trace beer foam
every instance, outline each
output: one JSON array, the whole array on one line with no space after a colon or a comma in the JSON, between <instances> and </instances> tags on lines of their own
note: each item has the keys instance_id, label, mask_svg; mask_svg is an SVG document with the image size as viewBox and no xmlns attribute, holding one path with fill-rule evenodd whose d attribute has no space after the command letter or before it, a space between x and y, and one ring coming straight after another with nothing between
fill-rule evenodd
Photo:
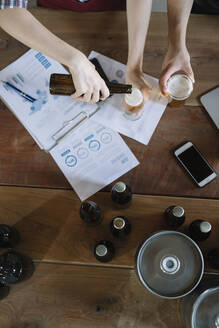
<instances>
[{"instance_id":1,"label":"beer foam","mask_svg":"<svg viewBox=\"0 0 219 328\"><path fill-rule=\"evenodd\" d=\"M193 85L192 81L187 75L183 74L178 74L171 76L167 82L167 91L172 98L178 99L182 100L188 98L191 93L193 89Z\"/></svg>"},{"instance_id":2,"label":"beer foam","mask_svg":"<svg viewBox=\"0 0 219 328\"><path fill-rule=\"evenodd\" d=\"M125 101L129 106L133 106L133 107L141 105L141 104L143 101L143 95L141 91L137 88L133 88L131 94L126 94L125 97Z\"/></svg>"}]
</instances>

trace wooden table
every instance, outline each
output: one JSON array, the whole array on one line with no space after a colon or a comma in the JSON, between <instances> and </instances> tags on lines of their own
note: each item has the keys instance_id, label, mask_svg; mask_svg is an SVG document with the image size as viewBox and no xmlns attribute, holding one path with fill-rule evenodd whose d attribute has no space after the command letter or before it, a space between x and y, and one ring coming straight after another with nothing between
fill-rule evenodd
<instances>
[{"instance_id":1,"label":"wooden table","mask_svg":"<svg viewBox=\"0 0 219 328\"><path fill-rule=\"evenodd\" d=\"M131 185L134 193L145 194L152 194L219 198L218 179L202 189L197 188L190 179L176 162L171 151L180 143L186 140L190 140L194 142L207 158L214 168L219 172L219 158L218 131L207 115L203 108L199 105L198 99L200 95L219 84L218 78L219 56L219 23L218 16L212 16L192 15L190 21L188 29L188 45L191 55L191 59L196 78L195 90L187 105L179 109L168 106L148 146L144 146L131 139L124 137L126 142L140 162L140 165L123 176L123 180ZM0 119L0 185L13 185L70 189L71 187L51 157L39 149L27 132L1 102ZM52 31L66 41L75 46L87 54L93 49L105 55L125 63L127 56L127 38L125 12L101 13L88 13L80 14L76 13L35 9L31 11ZM166 14L153 14L151 20L145 51L144 62L144 71L154 76L159 77L162 61L167 48L167 27ZM4 67L24 53L28 49L2 31L0 31L0 68ZM104 189L109 191L111 185Z\"/></svg>"},{"instance_id":2,"label":"wooden table","mask_svg":"<svg viewBox=\"0 0 219 328\"><path fill-rule=\"evenodd\" d=\"M0 302L0 318L1 328L8 328L22 322L27 322L37 324L41 327L60 327L60 322L64 323L66 328L77 327L128 327L156 327L181 328L178 308L180 302L176 300L165 300L151 294L140 284L134 270L136 249L142 241L156 231L167 229L163 219L163 212L169 205L178 204L184 207L186 212L186 223L180 231L187 233L188 226L191 221L200 217L208 219L212 224L213 228L212 235L206 242L199 243L205 257L208 250L218 246L219 219L218 221L219 201L176 197L134 195L131 207L121 210L114 209L108 193L98 193L91 198L100 205L104 213L104 219L101 225L90 228L81 219L79 215L80 201L71 191L34 188L0 187L0 222L12 225L20 232L21 242L16 246L15 250L30 256L34 259L36 268L35 272L30 280L12 287L9 296ZM117 215L126 215L132 225L132 231L126 240L119 240L112 236L109 227L111 219ZM93 255L93 250L95 243L103 239L110 240L115 244L116 253L113 260L105 264L98 262ZM208 274L209 270L206 264L205 270Z\"/></svg>"},{"instance_id":3,"label":"wooden table","mask_svg":"<svg viewBox=\"0 0 219 328\"><path fill-rule=\"evenodd\" d=\"M191 17L188 29L188 44L196 77L196 83L194 93L185 106L179 109L168 106L147 148L129 138L123 138L142 164L121 178L131 185L135 194L132 205L129 209L117 211L112 206L109 193L110 186L91 198L100 205L104 212L103 224L94 228L87 227L79 216L80 202L70 186L50 156L41 151L21 125L5 106L0 102L0 222L15 226L21 234L21 242L15 249L33 258L36 268L32 279L12 287L9 296L0 302L0 328L17 328L20 323L22 328L27 328L24 324L32 324L31 328L85 328L114 327L118 328L145 327L182 328L178 312L179 300L164 300L151 294L139 283L134 270L134 256L139 243L155 231L166 229L162 214L167 206L177 204L184 207L187 215L186 223L180 231L187 233L188 223L197 218L203 218L212 222L213 230L211 237L200 245L204 255L213 247L218 247L219 214L219 196L218 179L202 189L196 187L176 163L171 152L174 147L185 140L192 140L206 156L215 169L219 172L218 143L218 132L198 102L198 97L218 84L219 44L219 17L195 15ZM81 14L69 12L34 9L33 14L37 17L53 32L88 55L92 49L125 63L127 55L127 37L125 12ZM166 14L152 14L144 60L144 71L158 78L163 57L167 47ZM4 67L24 53L27 48L0 30L0 69ZM109 223L114 215L127 215L132 224L132 232L127 240L121 241L111 237ZM93 246L99 239L111 239L117 248L115 258L107 264L100 263L93 257ZM206 265L205 271L209 274L209 269Z\"/></svg>"}]
</instances>

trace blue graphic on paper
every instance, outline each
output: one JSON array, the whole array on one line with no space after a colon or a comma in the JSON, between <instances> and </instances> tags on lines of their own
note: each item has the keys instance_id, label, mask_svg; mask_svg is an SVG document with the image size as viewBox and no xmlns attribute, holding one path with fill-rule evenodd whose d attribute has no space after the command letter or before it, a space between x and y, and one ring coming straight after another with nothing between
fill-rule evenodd
<instances>
[{"instance_id":1,"label":"blue graphic on paper","mask_svg":"<svg viewBox=\"0 0 219 328\"><path fill-rule=\"evenodd\" d=\"M28 81L25 81L24 78L21 73L17 73L15 76L11 76L8 80L11 84L15 86L15 83L18 89L25 92L29 95L36 99L36 101L32 102L31 102L24 98L15 90L11 88L6 85L3 85L6 90L13 93L18 93L19 97L22 97L23 101L24 102L29 105L30 105L30 111L29 115L31 115L36 112L42 109L43 105L47 103L48 101L48 92L45 90L48 89L49 82L48 79L45 79L45 85L46 89L43 90L37 89L35 93L33 92L26 91L25 84L28 84Z\"/></svg>"},{"instance_id":2,"label":"blue graphic on paper","mask_svg":"<svg viewBox=\"0 0 219 328\"><path fill-rule=\"evenodd\" d=\"M47 103L48 99L48 96L46 91L42 91L38 89L36 93L37 94L36 101L33 102L30 108L31 111L30 114L31 115L36 112L41 110L43 105Z\"/></svg>"},{"instance_id":3,"label":"blue graphic on paper","mask_svg":"<svg viewBox=\"0 0 219 328\"><path fill-rule=\"evenodd\" d=\"M118 80L115 79L110 82L117 83L118 83Z\"/></svg>"},{"instance_id":4,"label":"blue graphic on paper","mask_svg":"<svg viewBox=\"0 0 219 328\"><path fill-rule=\"evenodd\" d=\"M74 167L77 163L77 158L73 155L68 155L65 159L65 164L70 167Z\"/></svg>"},{"instance_id":5,"label":"blue graphic on paper","mask_svg":"<svg viewBox=\"0 0 219 328\"><path fill-rule=\"evenodd\" d=\"M63 153L61 153L62 158L63 157L69 153L70 153L70 149L65 150Z\"/></svg>"},{"instance_id":6,"label":"blue graphic on paper","mask_svg":"<svg viewBox=\"0 0 219 328\"><path fill-rule=\"evenodd\" d=\"M79 148L77 152L77 154L80 159L84 159L88 157L89 153L87 149L85 148Z\"/></svg>"},{"instance_id":7,"label":"blue graphic on paper","mask_svg":"<svg viewBox=\"0 0 219 328\"><path fill-rule=\"evenodd\" d=\"M128 162L128 157L124 157L121 161L122 165L123 164L127 162Z\"/></svg>"},{"instance_id":8,"label":"blue graphic on paper","mask_svg":"<svg viewBox=\"0 0 219 328\"><path fill-rule=\"evenodd\" d=\"M19 82L17 78L15 77L12 78L12 80L16 83L14 84L19 84Z\"/></svg>"},{"instance_id":9,"label":"blue graphic on paper","mask_svg":"<svg viewBox=\"0 0 219 328\"><path fill-rule=\"evenodd\" d=\"M95 151L95 152L99 150L100 148L100 142L97 140L91 140L89 143L89 148L91 151Z\"/></svg>"},{"instance_id":10,"label":"blue graphic on paper","mask_svg":"<svg viewBox=\"0 0 219 328\"><path fill-rule=\"evenodd\" d=\"M110 143L112 140L112 135L109 133L107 132L103 132L105 133L102 133L100 138L103 143L106 144Z\"/></svg>"},{"instance_id":11,"label":"blue graphic on paper","mask_svg":"<svg viewBox=\"0 0 219 328\"><path fill-rule=\"evenodd\" d=\"M119 70L116 71L116 75L118 78L122 78L124 74L124 72L123 71L119 69Z\"/></svg>"},{"instance_id":12,"label":"blue graphic on paper","mask_svg":"<svg viewBox=\"0 0 219 328\"><path fill-rule=\"evenodd\" d=\"M38 52L35 56L35 57L41 64L45 69L48 69L51 65L51 64L47 58L42 53Z\"/></svg>"},{"instance_id":13,"label":"blue graphic on paper","mask_svg":"<svg viewBox=\"0 0 219 328\"><path fill-rule=\"evenodd\" d=\"M24 83L24 77L19 73L16 74L16 75L20 81Z\"/></svg>"},{"instance_id":14,"label":"blue graphic on paper","mask_svg":"<svg viewBox=\"0 0 219 328\"><path fill-rule=\"evenodd\" d=\"M92 134L88 136L83 140L86 141L87 141L94 137L94 135Z\"/></svg>"}]
</instances>

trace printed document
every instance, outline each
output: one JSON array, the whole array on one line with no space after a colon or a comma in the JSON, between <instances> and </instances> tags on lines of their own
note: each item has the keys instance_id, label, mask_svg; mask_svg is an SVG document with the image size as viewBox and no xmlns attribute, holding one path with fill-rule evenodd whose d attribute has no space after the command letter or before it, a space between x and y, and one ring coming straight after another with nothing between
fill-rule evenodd
<instances>
[{"instance_id":1,"label":"printed document","mask_svg":"<svg viewBox=\"0 0 219 328\"><path fill-rule=\"evenodd\" d=\"M84 123L63 138L56 147L53 148L50 152L52 156L79 197L82 201L112 182L139 164L139 163L133 154L118 133L95 122L90 119Z\"/></svg>"},{"instance_id":2,"label":"printed document","mask_svg":"<svg viewBox=\"0 0 219 328\"><path fill-rule=\"evenodd\" d=\"M0 82L0 97L8 106L34 138L41 147L46 150L50 149L55 143L53 136L58 130L62 128L63 124L71 119L85 108L89 111L96 110L97 104L91 105L76 101L72 97L51 95L49 92L49 85L50 75L53 73L59 73L68 74L68 73L61 64L50 58L34 50L30 50L24 54L24 55L1 71L0 72L0 80L9 82L16 87L37 100L32 103L20 96L16 91Z\"/></svg>"},{"instance_id":3,"label":"printed document","mask_svg":"<svg viewBox=\"0 0 219 328\"><path fill-rule=\"evenodd\" d=\"M0 82L0 97L12 111L32 136L39 146L50 153L81 200L83 201L139 164L138 160L135 157L118 133L100 124L92 121L96 114L94 114L98 109L97 104L91 105L76 101L71 96L58 96L49 94L49 82L51 73L68 73L60 64L48 57L34 50L30 50L0 72L0 80L5 81L10 83L30 96L37 100L31 103L9 86Z\"/></svg>"},{"instance_id":4,"label":"printed document","mask_svg":"<svg viewBox=\"0 0 219 328\"><path fill-rule=\"evenodd\" d=\"M124 95L116 94L109 98L100 105L101 109L94 116L95 121L111 128L120 133L138 141L143 144L147 145L157 126L164 112L168 102L167 98L161 94L157 79L151 76L145 74L145 78L150 88L150 100L144 105L143 114L139 120L133 121L127 119L127 115L124 114L123 99ZM89 56L90 59L94 57L97 58L110 81L121 83L125 83L125 78L126 66L112 59L102 55L94 51L93 50Z\"/></svg>"}]
</instances>

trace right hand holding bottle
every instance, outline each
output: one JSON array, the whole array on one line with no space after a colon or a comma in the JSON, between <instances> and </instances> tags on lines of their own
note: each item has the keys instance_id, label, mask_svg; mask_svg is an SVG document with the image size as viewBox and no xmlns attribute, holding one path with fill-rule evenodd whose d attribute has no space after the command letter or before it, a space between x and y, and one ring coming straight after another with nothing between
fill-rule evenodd
<instances>
[{"instance_id":1,"label":"right hand holding bottle","mask_svg":"<svg viewBox=\"0 0 219 328\"><path fill-rule=\"evenodd\" d=\"M77 51L72 62L69 66L70 73L71 73L74 84L76 91L72 96L75 100L90 103L88 104L93 104L101 100L105 100L109 95L109 91L104 80L100 76L96 70L94 65L90 62L84 54L79 51Z\"/></svg>"}]
</instances>

